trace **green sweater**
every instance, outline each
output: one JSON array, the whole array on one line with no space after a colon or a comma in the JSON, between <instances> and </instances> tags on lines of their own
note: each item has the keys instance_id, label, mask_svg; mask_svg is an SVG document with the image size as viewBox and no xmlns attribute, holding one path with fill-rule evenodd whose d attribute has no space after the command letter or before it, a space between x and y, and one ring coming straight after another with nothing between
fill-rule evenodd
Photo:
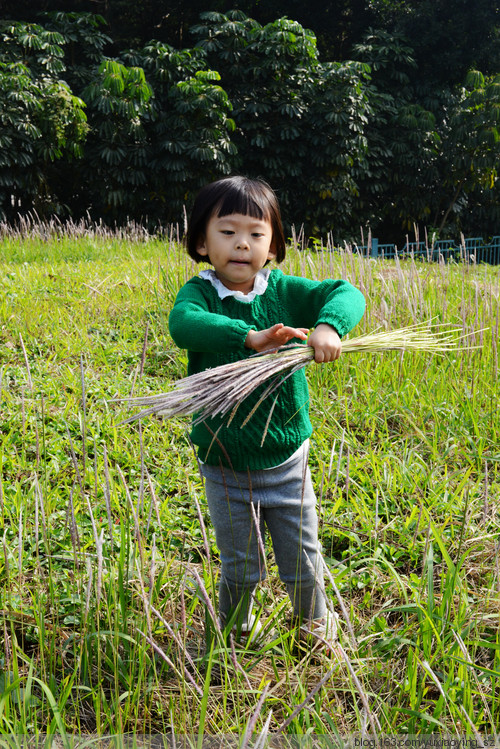
<instances>
[{"instance_id":1,"label":"green sweater","mask_svg":"<svg viewBox=\"0 0 500 749\"><path fill-rule=\"evenodd\" d=\"M263 330L278 322L293 327L312 328L321 323L329 323L342 337L359 322L364 312L365 302L362 293L346 281L338 280L317 281L283 274L281 270L273 269L269 276L267 290L250 302L242 302L231 296L221 300L210 281L197 277L190 279L179 291L169 318L170 332L175 343L181 348L188 350L188 375L256 354L243 345L249 330ZM198 446L200 460L212 465L224 464L240 471L264 469L279 465L292 455L312 433L309 411L309 394L305 373L302 369L286 380L280 388L264 444L260 446L266 423L275 394L264 401L246 425L241 429L241 424L267 385L261 386L242 403L229 427L225 425L229 417L208 419L192 427L191 439Z\"/></svg>"}]
</instances>

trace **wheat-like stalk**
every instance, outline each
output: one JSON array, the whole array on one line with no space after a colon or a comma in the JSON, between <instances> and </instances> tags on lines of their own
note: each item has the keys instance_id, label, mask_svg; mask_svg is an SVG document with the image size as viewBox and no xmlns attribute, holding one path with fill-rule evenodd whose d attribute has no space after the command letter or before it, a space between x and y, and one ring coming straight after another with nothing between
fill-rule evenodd
<instances>
[{"instance_id":1,"label":"wheat-like stalk","mask_svg":"<svg viewBox=\"0 0 500 749\"><path fill-rule=\"evenodd\" d=\"M210 418L230 414L229 422L241 403L260 386L270 381L244 423L248 421L262 402L283 383L285 379L314 360L314 350L305 344L291 344L195 374L179 380L171 391L151 396L115 400L127 400L129 405L143 407L141 411L124 420L122 425L154 414L170 417L196 414L195 422ZM473 333L463 335L458 327L436 331L437 325L422 323L390 331L378 331L345 340L342 344L342 353L365 352L379 353L392 350L415 351L442 355L447 352L461 350L461 343Z\"/></svg>"}]
</instances>

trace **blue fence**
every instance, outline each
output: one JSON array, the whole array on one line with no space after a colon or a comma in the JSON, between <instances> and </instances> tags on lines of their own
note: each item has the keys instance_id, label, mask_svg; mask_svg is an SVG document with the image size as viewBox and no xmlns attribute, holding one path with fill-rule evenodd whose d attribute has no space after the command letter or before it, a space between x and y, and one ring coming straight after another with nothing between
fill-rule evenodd
<instances>
[{"instance_id":1,"label":"blue fence","mask_svg":"<svg viewBox=\"0 0 500 749\"><path fill-rule=\"evenodd\" d=\"M377 238L372 238L368 246L358 247L359 251L372 258L389 259L411 257L432 261L444 260L445 262L452 259L458 262L463 261L475 263L486 263L494 265L500 264L500 236L494 236L490 243L485 243L482 237L469 238L458 244L453 240L437 240L430 246L423 242L409 242L399 250L394 244L381 244Z\"/></svg>"}]
</instances>

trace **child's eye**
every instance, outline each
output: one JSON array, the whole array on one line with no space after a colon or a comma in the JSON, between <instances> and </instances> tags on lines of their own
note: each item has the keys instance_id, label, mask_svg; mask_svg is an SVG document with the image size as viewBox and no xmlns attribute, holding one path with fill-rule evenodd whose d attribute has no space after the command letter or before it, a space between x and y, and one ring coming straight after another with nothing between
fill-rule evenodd
<instances>
[{"instance_id":1,"label":"child's eye","mask_svg":"<svg viewBox=\"0 0 500 749\"><path fill-rule=\"evenodd\" d=\"M255 232L251 234L253 235L251 236L257 237L261 237L265 235L263 233Z\"/></svg>"},{"instance_id":2,"label":"child's eye","mask_svg":"<svg viewBox=\"0 0 500 749\"><path fill-rule=\"evenodd\" d=\"M233 235L234 233L234 231L230 230L221 230L221 233L225 235Z\"/></svg>"}]
</instances>

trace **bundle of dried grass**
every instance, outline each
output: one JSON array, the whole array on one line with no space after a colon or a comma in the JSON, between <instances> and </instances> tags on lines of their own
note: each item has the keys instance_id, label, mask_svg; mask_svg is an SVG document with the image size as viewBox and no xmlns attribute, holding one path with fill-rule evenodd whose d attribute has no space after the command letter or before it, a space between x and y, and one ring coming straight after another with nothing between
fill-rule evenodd
<instances>
[{"instance_id":1,"label":"bundle of dried grass","mask_svg":"<svg viewBox=\"0 0 500 749\"><path fill-rule=\"evenodd\" d=\"M155 414L170 417L196 414L196 423L210 417L230 415L229 422L233 418L239 405L256 389L270 380L269 384L246 419L245 424L264 400L281 386L285 379L314 360L314 349L304 344L292 344L254 355L248 358L207 370L179 380L170 392L151 396L127 399L130 406L141 406L145 409L124 420L123 424ZM435 329L441 326L423 323L391 331L378 331L342 341L342 353L363 352L379 353L392 350L415 351L442 355L462 348L461 344L468 336L462 334L461 329L455 328Z\"/></svg>"}]
</instances>

